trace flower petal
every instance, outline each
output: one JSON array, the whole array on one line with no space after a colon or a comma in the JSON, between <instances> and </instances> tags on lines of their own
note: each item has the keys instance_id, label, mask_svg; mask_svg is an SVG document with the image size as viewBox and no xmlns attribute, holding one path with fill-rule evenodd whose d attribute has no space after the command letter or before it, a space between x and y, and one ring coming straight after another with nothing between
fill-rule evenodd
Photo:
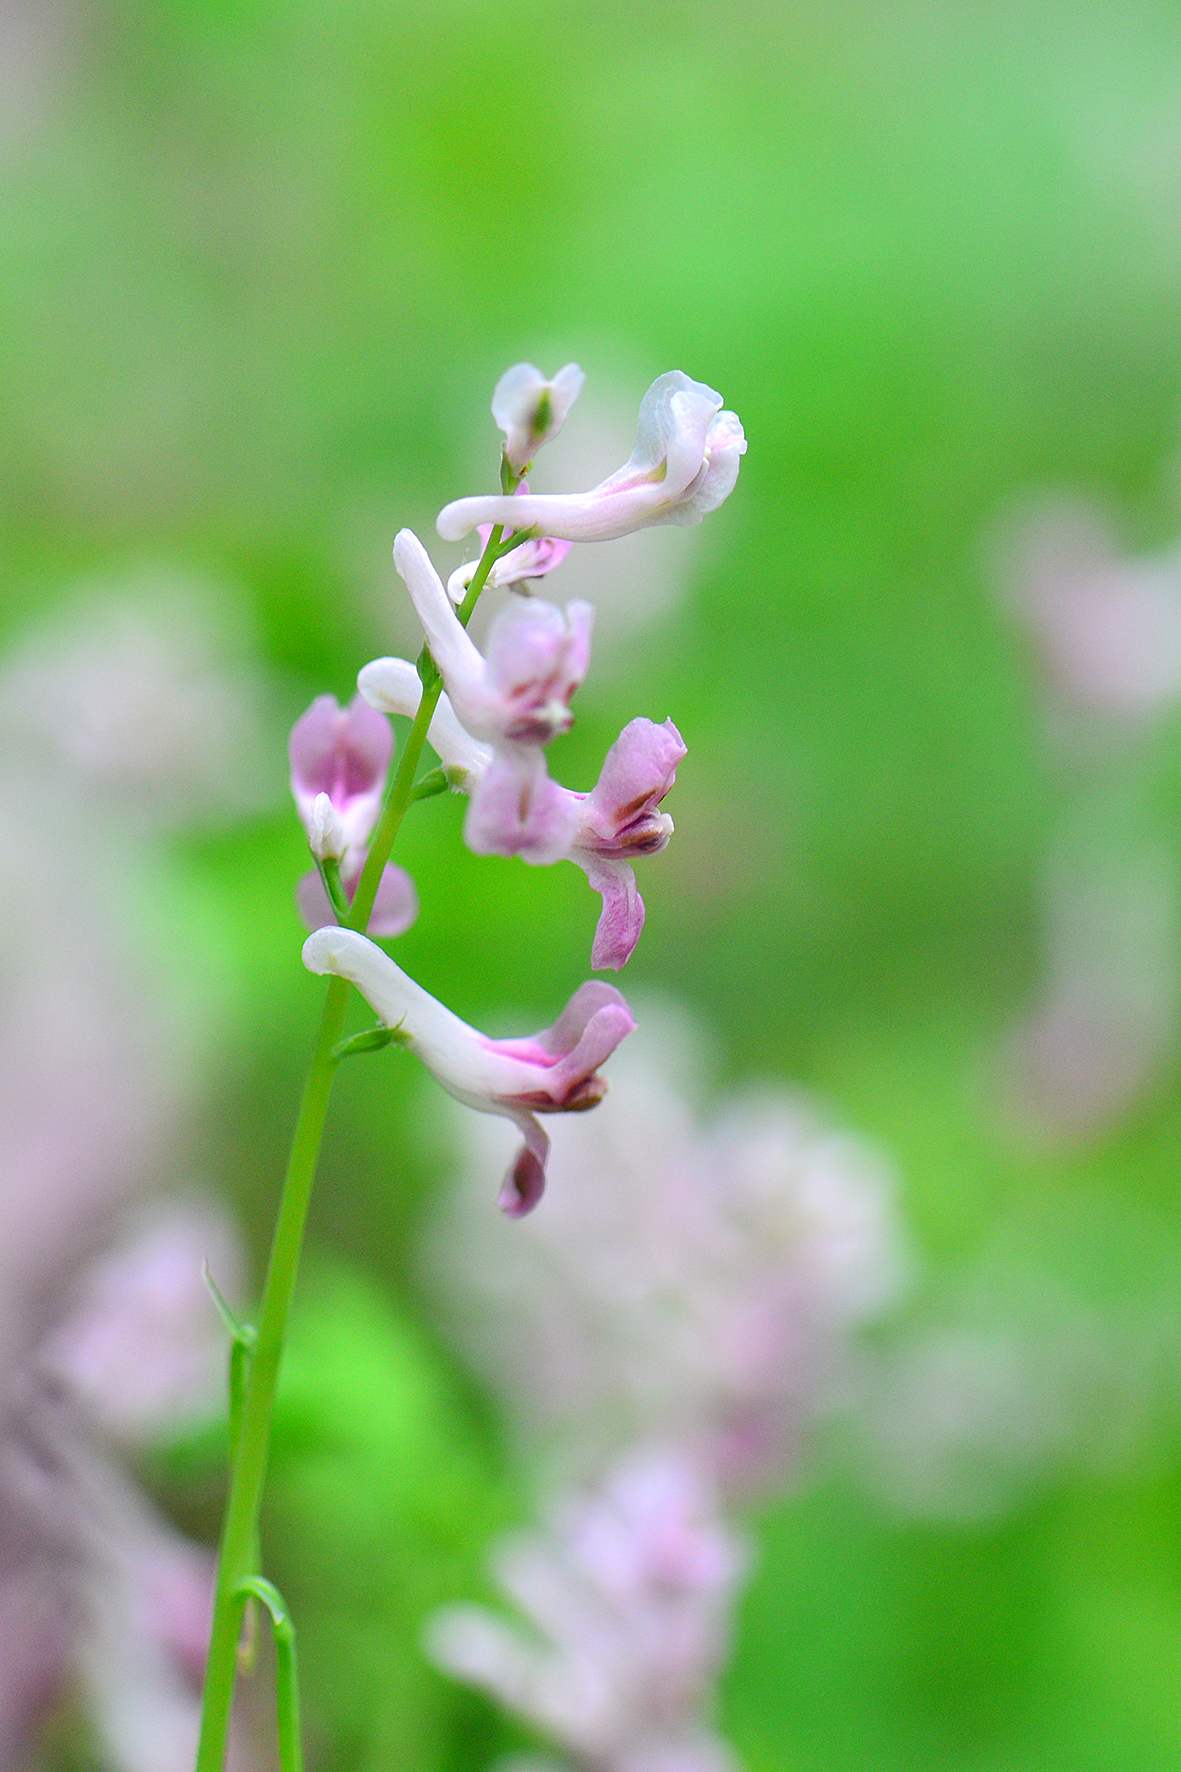
<instances>
[{"instance_id":1,"label":"flower petal","mask_svg":"<svg viewBox=\"0 0 1181 1772\"><path fill-rule=\"evenodd\" d=\"M576 363L567 364L550 380L532 363L518 363L502 375L495 388L491 405L492 415L505 436L505 456L517 473L526 466L539 448L556 436L585 380L585 375Z\"/></svg>"},{"instance_id":2,"label":"flower petal","mask_svg":"<svg viewBox=\"0 0 1181 1772\"><path fill-rule=\"evenodd\" d=\"M674 784L677 766L688 752L679 732L670 718L660 726L643 717L630 721L608 752L597 782L585 801L583 823L589 833L604 840L613 840L620 831L649 808L657 806Z\"/></svg>"},{"instance_id":3,"label":"flower petal","mask_svg":"<svg viewBox=\"0 0 1181 1772\"><path fill-rule=\"evenodd\" d=\"M543 1195L546 1181L546 1165L550 1147L550 1139L533 1114L523 1112L510 1115L524 1135L524 1143L505 1176L497 1202L501 1211L511 1218L524 1217L536 1207Z\"/></svg>"},{"instance_id":4,"label":"flower petal","mask_svg":"<svg viewBox=\"0 0 1181 1772\"><path fill-rule=\"evenodd\" d=\"M474 786L464 828L464 839L474 854L518 855L530 865L550 865L569 853L577 829L580 806L576 799L549 777L543 753L535 747L500 747L485 774Z\"/></svg>"},{"instance_id":5,"label":"flower petal","mask_svg":"<svg viewBox=\"0 0 1181 1772\"><path fill-rule=\"evenodd\" d=\"M639 893L632 867L624 861L602 858L576 849L571 856L585 871L592 888L602 896L603 904L592 945L591 965L594 970L620 970L632 955L643 930L646 914L643 900Z\"/></svg>"}]
</instances>

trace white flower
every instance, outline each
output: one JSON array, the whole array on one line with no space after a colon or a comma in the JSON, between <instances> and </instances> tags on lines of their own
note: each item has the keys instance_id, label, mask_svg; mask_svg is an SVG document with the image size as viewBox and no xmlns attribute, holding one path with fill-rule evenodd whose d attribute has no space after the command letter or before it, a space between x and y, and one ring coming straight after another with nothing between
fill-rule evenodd
<instances>
[{"instance_id":1,"label":"white flower","mask_svg":"<svg viewBox=\"0 0 1181 1772\"><path fill-rule=\"evenodd\" d=\"M436 527L442 539L457 540L482 523L538 530L543 535L575 541L607 541L654 524L693 525L725 501L735 485L746 439L736 414L722 410L722 395L677 370L661 375L648 390L641 405L636 445L627 464L588 493L470 497L451 502L439 514Z\"/></svg>"}]
</instances>

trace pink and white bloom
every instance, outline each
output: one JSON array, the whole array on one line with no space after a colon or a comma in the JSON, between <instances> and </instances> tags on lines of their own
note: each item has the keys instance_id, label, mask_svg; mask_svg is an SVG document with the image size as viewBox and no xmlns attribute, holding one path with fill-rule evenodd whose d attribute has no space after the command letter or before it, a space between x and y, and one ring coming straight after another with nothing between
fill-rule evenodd
<instances>
[{"instance_id":1,"label":"pink and white bloom","mask_svg":"<svg viewBox=\"0 0 1181 1772\"><path fill-rule=\"evenodd\" d=\"M593 610L586 602L572 602L565 613L544 601L511 602L499 613L489 634L487 655L482 655L457 617L441 581L421 541L407 528L396 537L394 552L395 567L406 584L456 714L471 735L494 744L544 745L573 724L570 701L588 671Z\"/></svg>"},{"instance_id":2,"label":"pink and white bloom","mask_svg":"<svg viewBox=\"0 0 1181 1772\"><path fill-rule=\"evenodd\" d=\"M565 853L573 836L574 816L561 791L549 778L540 749L572 724L571 698L588 670L593 610L589 604L574 601L566 612L539 600L511 603L499 612L490 632L486 655L480 652L460 622L423 545L409 530L402 530L395 543L394 558L421 619L433 659L441 672L455 716L470 735L491 745L490 761L474 785L464 836L475 853L518 854L537 864L551 863Z\"/></svg>"},{"instance_id":3,"label":"pink and white bloom","mask_svg":"<svg viewBox=\"0 0 1181 1772\"><path fill-rule=\"evenodd\" d=\"M394 737L388 723L359 693L344 710L332 695L319 696L293 728L289 743L292 791L314 855L340 863L342 882L351 901L366 859L366 845L380 814ZM368 927L373 934L387 938L403 933L417 919L418 903L413 882L403 868L385 865ZM296 905L307 928L313 930L336 921L335 912L317 870L302 876L296 890Z\"/></svg>"},{"instance_id":4,"label":"pink and white bloom","mask_svg":"<svg viewBox=\"0 0 1181 1772\"><path fill-rule=\"evenodd\" d=\"M504 434L504 456L515 475L521 473L532 460L538 449L556 436L585 381L585 374L576 363L568 363L549 380L533 363L518 363L505 372L496 385L491 405L493 418Z\"/></svg>"},{"instance_id":5,"label":"pink and white bloom","mask_svg":"<svg viewBox=\"0 0 1181 1772\"><path fill-rule=\"evenodd\" d=\"M736 414L722 409L722 396L677 370L658 377L641 402L636 446L628 463L599 485L586 493L515 496L496 495L464 498L446 505L437 518L437 531L444 540L457 540L482 523L536 527L542 534L577 541L608 541L658 523L691 526L722 504L734 487L746 441Z\"/></svg>"},{"instance_id":6,"label":"pink and white bloom","mask_svg":"<svg viewBox=\"0 0 1181 1772\"><path fill-rule=\"evenodd\" d=\"M549 1140L535 1117L537 1113L578 1112L596 1106L608 1088L597 1069L636 1025L620 992L605 983L590 980L579 988L554 1026L519 1040L495 1040L477 1032L419 986L373 943L356 932L333 927L320 929L305 942L302 960L311 972L336 974L353 983L385 1024L414 1052L450 1094L478 1111L506 1117L516 1123L525 1140L505 1179L498 1203L509 1216L520 1217L536 1206L544 1189Z\"/></svg>"},{"instance_id":7,"label":"pink and white bloom","mask_svg":"<svg viewBox=\"0 0 1181 1772\"><path fill-rule=\"evenodd\" d=\"M480 796L465 830L470 845L480 853L518 854L533 864L568 858L580 865L604 900L590 961L594 969L620 970L633 952L643 928L645 912L631 863L638 857L654 854L666 847L674 829L671 817L657 809L672 786L686 748L671 718L660 725L641 717L629 723L608 753L595 788L585 795L551 782L538 756L538 774L526 780L523 816L520 765L497 772L494 752L469 736L444 694L439 701L428 734L454 789ZM407 660L386 657L367 664L358 677L359 690L375 709L413 717L421 699L421 684L414 666ZM513 840L522 828L533 833L528 844Z\"/></svg>"}]
</instances>

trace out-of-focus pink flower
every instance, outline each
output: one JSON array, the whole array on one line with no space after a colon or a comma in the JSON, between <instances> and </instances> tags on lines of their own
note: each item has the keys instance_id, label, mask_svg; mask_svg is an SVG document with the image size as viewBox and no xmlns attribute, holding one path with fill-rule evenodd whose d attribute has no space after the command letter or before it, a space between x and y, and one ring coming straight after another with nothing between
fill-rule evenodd
<instances>
[{"instance_id":1,"label":"out-of-focus pink flower","mask_svg":"<svg viewBox=\"0 0 1181 1772\"><path fill-rule=\"evenodd\" d=\"M489 1691L596 1772L732 1772L734 1758L708 1725L707 1710L714 1682L728 1651L732 1597L748 1562L744 1545L718 1516L709 1485L691 1463L661 1451L634 1453L613 1468L597 1492L568 1497L552 1510L546 1533L524 1534L501 1543L493 1562L499 1584L533 1627L528 1634L481 1607L453 1607L434 1616L428 1628L428 1650L441 1668Z\"/></svg>"},{"instance_id":2,"label":"out-of-focus pink flower","mask_svg":"<svg viewBox=\"0 0 1181 1772\"><path fill-rule=\"evenodd\" d=\"M549 1140L535 1114L577 1112L596 1106L608 1088L597 1069L636 1026L623 998L613 987L593 980L579 988L554 1026L520 1040L494 1040L475 1031L418 985L373 943L353 931L323 928L304 943L303 962L313 973L332 973L351 980L378 1015L420 1059L449 1093L479 1111L511 1119L526 1140L507 1173L499 1203L508 1216L519 1217L535 1207L544 1189Z\"/></svg>"},{"instance_id":3,"label":"out-of-focus pink flower","mask_svg":"<svg viewBox=\"0 0 1181 1772\"><path fill-rule=\"evenodd\" d=\"M405 932L416 921L419 909L416 889L410 875L396 864L387 863L383 869L368 926L369 933L380 938L392 938ZM312 871L300 878L296 891L297 908L306 928L311 931L337 923L336 915L318 872ZM347 877L342 876L342 882L351 903L366 857L363 850L354 860L354 865Z\"/></svg>"},{"instance_id":4,"label":"out-of-focus pink flower","mask_svg":"<svg viewBox=\"0 0 1181 1772\"><path fill-rule=\"evenodd\" d=\"M721 504L733 489L747 441L735 413L722 410L722 396L677 370L658 377L641 402L636 446L628 463L599 485L586 493L513 496L497 495L459 499L445 506L436 520L440 537L456 541L482 523L535 527L543 534L580 542L610 540L654 524L693 525Z\"/></svg>"},{"instance_id":5,"label":"out-of-focus pink flower","mask_svg":"<svg viewBox=\"0 0 1181 1772\"><path fill-rule=\"evenodd\" d=\"M179 1203L154 1209L124 1242L97 1258L82 1272L71 1307L45 1340L37 1362L77 1399L94 1425L117 1443L139 1447L154 1435L199 1418L212 1418L221 1412L226 1380L225 1334L203 1278L207 1265L224 1295L234 1300L243 1282L240 1242L223 1215L213 1208Z\"/></svg>"},{"instance_id":6,"label":"out-of-focus pink flower","mask_svg":"<svg viewBox=\"0 0 1181 1772\"><path fill-rule=\"evenodd\" d=\"M998 569L1008 601L1031 635L1051 690L1071 712L1109 721L1143 724L1181 699L1181 553L1175 547L1157 556L1127 557L1120 555L1111 523L1101 513L1079 502L1051 505L1012 528L998 548Z\"/></svg>"},{"instance_id":7,"label":"out-of-focus pink flower","mask_svg":"<svg viewBox=\"0 0 1181 1772\"><path fill-rule=\"evenodd\" d=\"M567 364L548 380L534 364L518 363L507 370L496 384L491 405L493 418L504 434L504 455L515 475L523 472L538 450L557 435L585 380L585 374L575 362Z\"/></svg>"},{"instance_id":8,"label":"out-of-focus pink flower","mask_svg":"<svg viewBox=\"0 0 1181 1772\"><path fill-rule=\"evenodd\" d=\"M293 727L289 742L292 793L301 819L312 838L318 797L326 794L344 835L345 851L338 859L347 860L348 853L364 847L377 821L394 744L391 726L357 694L344 710L333 695L321 695Z\"/></svg>"}]
</instances>

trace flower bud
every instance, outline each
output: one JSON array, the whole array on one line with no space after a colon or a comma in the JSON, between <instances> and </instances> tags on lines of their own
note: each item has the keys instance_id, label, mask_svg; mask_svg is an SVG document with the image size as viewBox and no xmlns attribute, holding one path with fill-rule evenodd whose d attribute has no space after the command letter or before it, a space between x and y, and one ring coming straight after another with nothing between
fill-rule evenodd
<instances>
[{"instance_id":1,"label":"flower bud","mask_svg":"<svg viewBox=\"0 0 1181 1772\"><path fill-rule=\"evenodd\" d=\"M345 831L327 792L320 792L313 801L308 820L309 845L314 856L321 861L341 861L348 847Z\"/></svg>"},{"instance_id":2,"label":"flower bud","mask_svg":"<svg viewBox=\"0 0 1181 1772\"><path fill-rule=\"evenodd\" d=\"M497 383L491 407L493 417L505 436L504 455L510 467L517 476L526 468L538 449L557 435L571 406L581 389L586 376L576 363L567 364L549 381L535 365L520 362L507 370Z\"/></svg>"}]
</instances>

